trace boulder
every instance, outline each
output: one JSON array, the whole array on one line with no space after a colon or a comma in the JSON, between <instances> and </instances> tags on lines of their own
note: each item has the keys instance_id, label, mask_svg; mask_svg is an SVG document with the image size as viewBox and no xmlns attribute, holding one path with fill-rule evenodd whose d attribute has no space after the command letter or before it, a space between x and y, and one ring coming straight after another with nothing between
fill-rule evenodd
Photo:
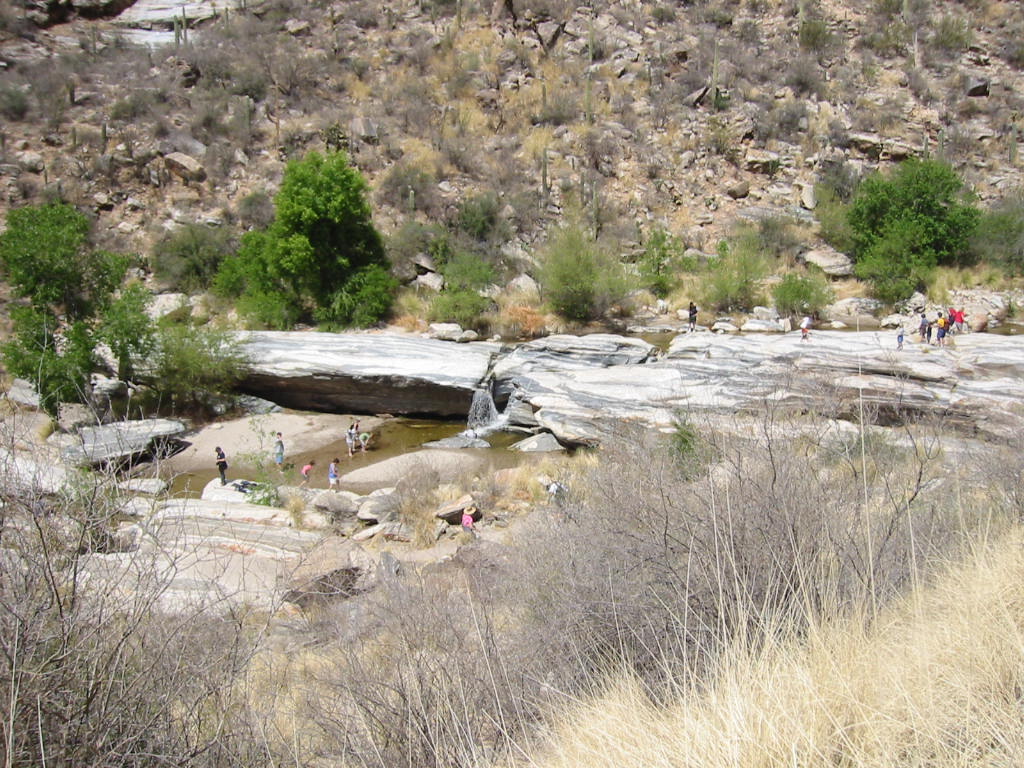
<instances>
[{"instance_id":1,"label":"boulder","mask_svg":"<svg viewBox=\"0 0 1024 768\"><path fill-rule=\"evenodd\" d=\"M608 334L594 334L585 336L555 335L520 344L496 362L492 370L495 402L504 403L511 393L516 378L524 374L540 371L559 371L619 365L634 365L643 363L655 357L658 351L654 346L640 339Z\"/></svg>"},{"instance_id":2,"label":"boulder","mask_svg":"<svg viewBox=\"0 0 1024 768\"><path fill-rule=\"evenodd\" d=\"M442 520L451 525L456 525L460 524L463 512L468 508L477 506L471 494L465 494L459 498L441 505L435 513L435 517ZM473 513L474 520L480 520L481 514L477 507Z\"/></svg>"},{"instance_id":3,"label":"boulder","mask_svg":"<svg viewBox=\"0 0 1024 768\"><path fill-rule=\"evenodd\" d=\"M726 193L730 198L737 199L746 198L750 192L750 185L748 181L743 180L734 183L726 187Z\"/></svg>"},{"instance_id":4,"label":"boulder","mask_svg":"<svg viewBox=\"0 0 1024 768\"><path fill-rule=\"evenodd\" d=\"M473 435L467 434L460 434L454 436L428 442L422 445L423 448L438 449L448 449L457 450L473 448L474 449L483 449L490 448L490 444L486 441Z\"/></svg>"},{"instance_id":5,"label":"boulder","mask_svg":"<svg viewBox=\"0 0 1024 768\"><path fill-rule=\"evenodd\" d=\"M822 314L827 318L854 318L858 317L871 318L883 307L882 302L876 299L863 297L852 297L837 301L823 309Z\"/></svg>"},{"instance_id":6,"label":"boulder","mask_svg":"<svg viewBox=\"0 0 1024 768\"><path fill-rule=\"evenodd\" d=\"M206 178L206 173L201 162L181 152L174 152L164 156L164 162L167 169L172 173L187 182L203 182Z\"/></svg>"},{"instance_id":7,"label":"boulder","mask_svg":"<svg viewBox=\"0 0 1024 768\"><path fill-rule=\"evenodd\" d=\"M378 582L378 561L351 539L331 535L318 543L307 554L291 574L284 599L305 608L348 598L372 588Z\"/></svg>"},{"instance_id":8,"label":"boulder","mask_svg":"<svg viewBox=\"0 0 1024 768\"><path fill-rule=\"evenodd\" d=\"M554 436L549 433L541 433L517 442L509 446L509 450L517 451L527 453L552 452L564 452L565 448L558 441Z\"/></svg>"},{"instance_id":9,"label":"boulder","mask_svg":"<svg viewBox=\"0 0 1024 768\"><path fill-rule=\"evenodd\" d=\"M463 331L462 327L455 323L431 323L428 327L429 336L434 339L449 341L458 341Z\"/></svg>"},{"instance_id":10,"label":"boulder","mask_svg":"<svg viewBox=\"0 0 1024 768\"><path fill-rule=\"evenodd\" d=\"M328 513L333 520L353 516L358 512L359 507L356 501L358 495L348 492L336 492L328 490L318 494L312 501L313 506Z\"/></svg>"},{"instance_id":11,"label":"boulder","mask_svg":"<svg viewBox=\"0 0 1024 768\"><path fill-rule=\"evenodd\" d=\"M128 463L141 459L170 455L178 451L181 444L179 439L187 430L181 421L170 419L148 419L117 422L105 425L83 427L79 430L77 443L62 448L62 455L65 461L75 466L91 466Z\"/></svg>"},{"instance_id":12,"label":"boulder","mask_svg":"<svg viewBox=\"0 0 1024 768\"><path fill-rule=\"evenodd\" d=\"M117 484L118 489L127 492L155 496L166 492L168 485L165 481L159 478L133 478L128 480L122 481Z\"/></svg>"},{"instance_id":13,"label":"boulder","mask_svg":"<svg viewBox=\"0 0 1024 768\"><path fill-rule=\"evenodd\" d=\"M712 326L711 330L718 333L738 333L741 329L730 321L726 320L717 320Z\"/></svg>"},{"instance_id":14,"label":"boulder","mask_svg":"<svg viewBox=\"0 0 1024 768\"><path fill-rule=\"evenodd\" d=\"M754 318L748 319L739 329L744 333L782 333L786 330L783 324L780 320L768 320Z\"/></svg>"},{"instance_id":15,"label":"boulder","mask_svg":"<svg viewBox=\"0 0 1024 768\"><path fill-rule=\"evenodd\" d=\"M765 321L779 321L779 312L773 307L755 306L752 311L753 316L758 320Z\"/></svg>"},{"instance_id":16,"label":"boulder","mask_svg":"<svg viewBox=\"0 0 1024 768\"><path fill-rule=\"evenodd\" d=\"M367 497L360 502L356 516L360 520L373 523L385 522L397 519L401 501L400 496L392 491L391 493Z\"/></svg>"},{"instance_id":17,"label":"boulder","mask_svg":"<svg viewBox=\"0 0 1024 768\"><path fill-rule=\"evenodd\" d=\"M827 275L834 277L845 277L853 274L853 262L849 256L830 248L823 248L807 251L798 258L805 263L813 265L819 268Z\"/></svg>"},{"instance_id":18,"label":"boulder","mask_svg":"<svg viewBox=\"0 0 1024 768\"><path fill-rule=\"evenodd\" d=\"M238 389L265 398L285 407L332 412L426 414L444 417L464 416L468 413L474 392L483 380L498 347L490 343L457 344L409 335L356 333L340 334L309 332L267 332L236 333L250 362Z\"/></svg>"},{"instance_id":19,"label":"boulder","mask_svg":"<svg viewBox=\"0 0 1024 768\"><path fill-rule=\"evenodd\" d=\"M23 379L15 378L11 380L5 395L7 399L19 405L34 408L39 408L40 404L39 396L31 383Z\"/></svg>"},{"instance_id":20,"label":"boulder","mask_svg":"<svg viewBox=\"0 0 1024 768\"><path fill-rule=\"evenodd\" d=\"M433 272L429 272L415 276L417 277L411 282L414 285L436 293L441 291L444 287L444 279L440 274ZM436 336L434 338L441 338Z\"/></svg>"},{"instance_id":21,"label":"boulder","mask_svg":"<svg viewBox=\"0 0 1024 768\"><path fill-rule=\"evenodd\" d=\"M486 464L486 459L477 454L460 451L442 450L421 450L391 458L350 472L341 477L342 483L360 486L373 486L378 487L394 485L404 478L418 472L436 473L439 482L452 482L466 474L476 472Z\"/></svg>"},{"instance_id":22,"label":"boulder","mask_svg":"<svg viewBox=\"0 0 1024 768\"><path fill-rule=\"evenodd\" d=\"M358 542L368 540L376 536L380 536L384 539L389 540L408 542L412 540L413 537L411 529L406 525L398 521L392 521L373 525L358 532L352 536L352 540Z\"/></svg>"}]
</instances>

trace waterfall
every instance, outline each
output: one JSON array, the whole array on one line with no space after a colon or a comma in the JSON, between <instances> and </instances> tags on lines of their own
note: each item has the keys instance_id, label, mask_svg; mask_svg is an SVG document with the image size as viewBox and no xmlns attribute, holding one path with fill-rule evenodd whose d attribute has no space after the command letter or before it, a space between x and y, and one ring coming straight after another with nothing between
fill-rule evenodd
<instances>
[{"instance_id":1,"label":"waterfall","mask_svg":"<svg viewBox=\"0 0 1024 768\"><path fill-rule=\"evenodd\" d=\"M462 434L474 437L481 437L499 430L505 425L507 418L498 411L488 386L474 391L467 419L467 430Z\"/></svg>"}]
</instances>

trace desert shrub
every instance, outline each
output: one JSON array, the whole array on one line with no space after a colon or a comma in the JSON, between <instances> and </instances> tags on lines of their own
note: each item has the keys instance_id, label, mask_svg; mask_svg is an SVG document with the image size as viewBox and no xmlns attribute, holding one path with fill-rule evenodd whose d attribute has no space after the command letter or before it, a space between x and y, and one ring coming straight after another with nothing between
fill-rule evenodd
<instances>
[{"instance_id":1,"label":"desert shrub","mask_svg":"<svg viewBox=\"0 0 1024 768\"><path fill-rule=\"evenodd\" d=\"M439 206L436 184L437 179L434 171L409 160L403 160L393 166L385 175L378 189L378 199L394 207L411 213L417 211L430 215L435 214Z\"/></svg>"},{"instance_id":2,"label":"desert shrub","mask_svg":"<svg viewBox=\"0 0 1024 768\"><path fill-rule=\"evenodd\" d=\"M831 49L836 43L836 38L830 30L827 21L821 19L809 18L800 23L798 34L799 45L802 50L819 54L824 53Z\"/></svg>"},{"instance_id":3,"label":"desert shrub","mask_svg":"<svg viewBox=\"0 0 1024 768\"><path fill-rule=\"evenodd\" d=\"M457 214L457 221L458 229L479 242L491 240L502 233L500 212L501 208L501 201L493 192L486 192L481 194L470 196L460 203Z\"/></svg>"},{"instance_id":4,"label":"desert shrub","mask_svg":"<svg viewBox=\"0 0 1024 768\"><path fill-rule=\"evenodd\" d=\"M972 37L967 21L961 17L947 14L940 17L934 25L931 40L932 45L940 51L947 54L964 50L970 45Z\"/></svg>"},{"instance_id":5,"label":"desert shrub","mask_svg":"<svg viewBox=\"0 0 1024 768\"><path fill-rule=\"evenodd\" d=\"M555 312L570 320L589 320L600 316L613 304L627 294L628 284L622 266L610 251L575 224L555 230L543 252L540 279L544 297Z\"/></svg>"},{"instance_id":6,"label":"desert shrub","mask_svg":"<svg viewBox=\"0 0 1024 768\"><path fill-rule=\"evenodd\" d=\"M748 238L740 241L733 248L724 242L720 248L718 256L709 265L709 272L705 284L705 303L719 311L735 311L748 310L759 302L760 281L765 275L766 267L756 248Z\"/></svg>"},{"instance_id":7,"label":"desert shrub","mask_svg":"<svg viewBox=\"0 0 1024 768\"><path fill-rule=\"evenodd\" d=\"M910 30L904 22L894 21L867 31L860 39L861 45L879 55L886 58L895 58L906 54L911 36Z\"/></svg>"},{"instance_id":8,"label":"desert shrub","mask_svg":"<svg viewBox=\"0 0 1024 768\"><path fill-rule=\"evenodd\" d=\"M109 109L108 116L110 120L125 122L137 120L148 113L154 101L154 95L148 90L139 89L132 92L127 96L116 101Z\"/></svg>"},{"instance_id":9,"label":"desert shrub","mask_svg":"<svg viewBox=\"0 0 1024 768\"><path fill-rule=\"evenodd\" d=\"M651 11L651 17L654 22L658 24L668 24L674 21L676 17L674 9L670 6L660 4L653 7Z\"/></svg>"},{"instance_id":10,"label":"desert shrub","mask_svg":"<svg viewBox=\"0 0 1024 768\"><path fill-rule=\"evenodd\" d=\"M1024 193L1018 191L1000 201L983 213L971 243L972 252L980 259L1002 265L1010 274L1020 275L1024 274Z\"/></svg>"},{"instance_id":11,"label":"desert shrub","mask_svg":"<svg viewBox=\"0 0 1024 768\"><path fill-rule=\"evenodd\" d=\"M806 56L802 56L794 59L787 69L784 78L786 84L793 88L796 93L809 96L813 95L820 96L824 93L825 85L821 69L814 59Z\"/></svg>"},{"instance_id":12,"label":"desert shrub","mask_svg":"<svg viewBox=\"0 0 1024 768\"><path fill-rule=\"evenodd\" d=\"M1017 69L1024 69L1024 43L1018 34L1017 39L1011 40L1005 43L1003 49L1003 56L1010 65Z\"/></svg>"},{"instance_id":13,"label":"desert shrub","mask_svg":"<svg viewBox=\"0 0 1024 768\"><path fill-rule=\"evenodd\" d=\"M801 131L801 123L807 118L807 107L805 102L801 100L795 100L775 105L770 109L763 109L758 111L754 118L754 133L756 138L762 141L774 138L778 138L791 142L799 138Z\"/></svg>"},{"instance_id":14,"label":"desert shrub","mask_svg":"<svg viewBox=\"0 0 1024 768\"><path fill-rule=\"evenodd\" d=\"M265 190L257 190L243 197L238 204L237 213L241 222L245 227L258 229L267 227L274 220L274 211L273 200Z\"/></svg>"},{"instance_id":15,"label":"desert shrub","mask_svg":"<svg viewBox=\"0 0 1024 768\"><path fill-rule=\"evenodd\" d=\"M819 225L819 234L824 241L840 252L851 253L854 246L853 233L848 220L849 205L841 199L830 186L816 185L815 190L817 205L814 212Z\"/></svg>"},{"instance_id":16,"label":"desert shrub","mask_svg":"<svg viewBox=\"0 0 1024 768\"><path fill-rule=\"evenodd\" d=\"M457 323L465 328L476 328L480 326L482 317L491 307L490 300L480 295L477 291L459 288L444 291L435 297L430 306L429 317L432 321L451 322Z\"/></svg>"},{"instance_id":17,"label":"desert shrub","mask_svg":"<svg viewBox=\"0 0 1024 768\"><path fill-rule=\"evenodd\" d=\"M29 100L27 95L24 90L16 86L10 85L0 86L0 115L11 121L20 121L24 119L28 113L29 109Z\"/></svg>"},{"instance_id":18,"label":"desert shrub","mask_svg":"<svg viewBox=\"0 0 1024 768\"><path fill-rule=\"evenodd\" d=\"M782 315L815 314L834 299L834 294L823 275L819 274L801 275L790 271L773 289L773 297L776 308Z\"/></svg>"},{"instance_id":19,"label":"desert shrub","mask_svg":"<svg viewBox=\"0 0 1024 768\"><path fill-rule=\"evenodd\" d=\"M187 224L178 227L161 238L154 244L152 258L153 269L158 278L166 282L170 288L187 292L196 292L204 290L211 284L224 258L235 251L236 247L232 231L225 227L211 227L201 224Z\"/></svg>"},{"instance_id":20,"label":"desert shrub","mask_svg":"<svg viewBox=\"0 0 1024 768\"><path fill-rule=\"evenodd\" d=\"M756 237L758 251L775 258L792 257L804 242L799 226L793 218L783 215L770 215L758 219L753 233Z\"/></svg>"}]
</instances>

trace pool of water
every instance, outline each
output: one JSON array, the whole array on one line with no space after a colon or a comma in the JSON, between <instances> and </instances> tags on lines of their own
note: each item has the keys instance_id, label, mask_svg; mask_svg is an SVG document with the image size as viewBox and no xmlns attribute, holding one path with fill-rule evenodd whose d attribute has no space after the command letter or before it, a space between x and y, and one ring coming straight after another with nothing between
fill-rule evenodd
<instances>
[{"instance_id":1,"label":"pool of water","mask_svg":"<svg viewBox=\"0 0 1024 768\"><path fill-rule=\"evenodd\" d=\"M349 459L346 441L342 439L327 443L313 450L287 455L283 477L269 464L263 471L264 475L280 485L298 485L301 481L300 468L312 460L316 461L309 485L314 488L328 488L327 476L328 464L338 457L341 474L387 459L417 450L425 443L457 435L467 427L464 422L458 422L404 418L396 418L385 422L375 431L365 452L358 450ZM495 432L485 438L491 447L487 449L468 449L475 453L483 454L494 470L517 465L525 454L508 450L508 446L525 436L517 433ZM171 496L199 497L205 485L218 476L216 468L181 474L174 478L170 490ZM259 479L260 471L240 465L232 466L228 472L229 480L238 478Z\"/></svg>"}]
</instances>

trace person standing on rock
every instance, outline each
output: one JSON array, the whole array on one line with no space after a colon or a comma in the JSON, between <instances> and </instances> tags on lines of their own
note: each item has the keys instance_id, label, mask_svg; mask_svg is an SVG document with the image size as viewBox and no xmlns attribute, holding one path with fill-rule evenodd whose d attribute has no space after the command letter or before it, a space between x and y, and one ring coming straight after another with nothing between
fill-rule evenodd
<instances>
[{"instance_id":1,"label":"person standing on rock","mask_svg":"<svg viewBox=\"0 0 1024 768\"><path fill-rule=\"evenodd\" d=\"M927 341L930 342L930 325L924 312L922 312L920 317L919 330L920 339L922 343Z\"/></svg>"},{"instance_id":2,"label":"person standing on rock","mask_svg":"<svg viewBox=\"0 0 1024 768\"><path fill-rule=\"evenodd\" d=\"M689 302L688 315L688 332L694 332L697 324L698 309L694 302Z\"/></svg>"},{"instance_id":3,"label":"person standing on rock","mask_svg":"<svg viewBox=\"0 0 1024 768\"><path fill-rule=\"evenodd\" d=\"M809 341L810 331L812 324L811 316L804 316L804 317L800 324L801 336L801 342Z\"/></svg>"},{"instance_id":4,"label":"person standing on rock","mask_svg":"<svg viewBox=\"0 0 1024 768\"><path fill-rule=\"evenodd\" d=\"M898 331L897 338L897 351L902 351L904 343L904 328L901 326Z\"/></svg>"},{"instance_id":5,"label":"person standing on rock","mask_svg":"<svg viewBox=\"0 0 1024 768\"><path fill-rule=\"evenodd\" d=\"M273 450L274 454L274 461L279 470L283 472L284 455L285 451L282 434L281 432L277 432Z\"/></svg>"},{"instance_id":6,"label":"person standing on rock","mask_svg":"<svg viewBox=\"0 0 1024 768\"><path fill-rule=\"evenodd\" d=\"M328 472L328 480L330 489L336 492L338 491L339 477L338 470L339 458L334 458L329 465Z\"/></svg>"},{"instance_id":7,"label":"person standing on rock","mask_svg":"<svg viewBox=\"0 0 1024 768\"><path fill-rule=\"evenodd\" d=\"M942 312L940 311L935 322L936 328L936 344L939 348L944 346L944 340L946 335L947 321Z\"/></svg>"},{"instance_id":8,"label":"person standing on rock","mask_svg":"<svg viewBox=\"0 0 1024 768\"><path fill-rule=\"evenodd\" d=\"M315 459L311 459L307 464L303 466L300 472L303 478L302 482L300 483L300 487L306 486L308 483L310 475L316 463Z\"/></svg>"},{"instance_id":9,"label":"person standing on rock","mask_svg":"<svg viewBox=\"0 0 1024 768\"><path fill-rule=\"evenodd\" d=\"M221 485L223 486L227 484L226 473L228 466L225 453L220 446L215 447L216 466L220 475Z\"/></svg>"}]
</instances>

